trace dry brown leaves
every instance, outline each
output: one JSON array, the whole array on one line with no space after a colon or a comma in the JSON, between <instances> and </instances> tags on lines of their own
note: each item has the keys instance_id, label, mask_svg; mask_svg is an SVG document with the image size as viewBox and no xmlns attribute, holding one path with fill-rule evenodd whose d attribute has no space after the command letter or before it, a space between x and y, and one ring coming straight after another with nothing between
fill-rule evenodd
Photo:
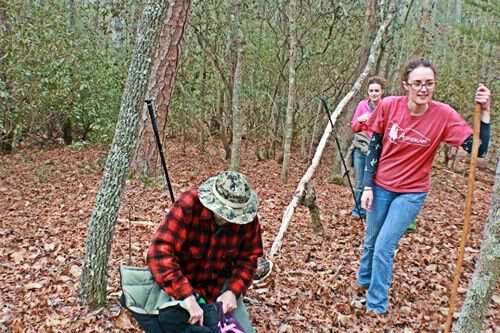
<instances>
[{"instance_id":1,"label":"dry brown leaves","mask_svg":"<svg viewBox=\"0 0 500 333\"><path fill-rule=\"evenodd\" d=\"M0 331L17 333L32 332L140 332L135 322L119 305L118 265L129 261L128 241L130 224L132 239L131 262L138 265L144 264L144 254L152 234L170 204L161 181L147 186L136 179L127 183L115 232L109 274L109 304L107 308L92 312L79 304L78 291L87 225L101 177L107 147L93 147L82 150L54 147L46 150L23 150L15 154L0 157L0 243ZM456 259L456 249L462 227L466 179L463 175L435 167L433 188L418 219L418 231L402 239L395 263L390 314L384 319L373 318L350 305L363 236L363 224L350 218L351 198L348 188L327 183L329 169L323 164L316 174L314 182L325 232L322 237L312 233L308 210L299 206L287 233L282 250L276 259L273 274L263 284L252 286L248 293L249 309L258 332L438 332L445 321L449 287ZM269 249L281 222L282 213L306 167L304 162L292 160L289 185L282 185L279 180L280 165L274 161L257 161L249 142L243 152L242 171L249 176L261 199L260 213L265 247ZM223 154L217 143L206 147L204 152L190 146L183 152L179 141L172 140L167 145L170 172L176 193L195 185L224 168ZM493 176L480 171L474 206L472 229L466 251L464 272L459 291L463 299L479 251L482 229L488 214ZM486 329L492 332L500 325L500 302L497 290L491 305Z\"/></svg>"}]
</instances>

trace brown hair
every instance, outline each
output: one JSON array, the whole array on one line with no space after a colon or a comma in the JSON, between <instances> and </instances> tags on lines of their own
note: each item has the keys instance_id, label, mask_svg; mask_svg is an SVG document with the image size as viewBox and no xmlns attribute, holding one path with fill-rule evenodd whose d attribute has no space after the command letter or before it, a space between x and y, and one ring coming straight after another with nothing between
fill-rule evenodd
<instances>
[{"instance_id":1,"label":"brown hair","mask_svg":"<svg viewBox=\"0 0 500 333\"><path fill-rule=\"evenodd\" d=\"M383 78L379 76L373 76L369 78L367 82L369 87L370 84L379 84L383 91L384 89L385 91L386 82L387 81Z\"/></svg>"},{"instance_id":2,"label":"brown hair","mask_svg":"<svg viewBox=\"0 0 500 333\"><path fill-rule=\"evenodd\" d=\"M430 68L433 72L436 77L437 74L436 69L430 60L423 58L419 58L417 59L411 60L406 66L403 71L401 76L402 82L407 82L409 74L414 70L419 67L423 67Z\"/></svg>"}]
</instances>

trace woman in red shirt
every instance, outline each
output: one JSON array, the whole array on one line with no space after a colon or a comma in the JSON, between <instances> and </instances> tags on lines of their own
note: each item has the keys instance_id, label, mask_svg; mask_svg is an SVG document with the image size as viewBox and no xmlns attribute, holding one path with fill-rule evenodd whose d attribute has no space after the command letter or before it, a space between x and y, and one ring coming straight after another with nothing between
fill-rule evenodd
<instances>
[{"instance_id":1,"label":"woman in red shirt","mask_svg":"<svg viewBox=\"0 0 500 333\"><path fill-rule=\"evenodd\" d=\"M394 254L400 239L409 225L416 217L422 206L430 186L430 177L433 158L442 142L457 146L461 146L470 153L472 148L472 129L456 111L448 105L431 99L436 85L436 71L431 62L425 59L418 59L410 62L405 69L402 79L402 85L407 95L386 97L381 101L367 123L368 129L373 132L370 142L365 167L364 188L361 200L362 207L368 210L364 242L364 247L357 276L357 285L367 289L366 307L368 312L379 314L387 313L389 304L388 296L392 278L392 270ZM483 85L479 85L474 100L481 105L481 142L478 156L483 156L488 148L490 132L490 91Z\"/></svg>"}]
</instances>

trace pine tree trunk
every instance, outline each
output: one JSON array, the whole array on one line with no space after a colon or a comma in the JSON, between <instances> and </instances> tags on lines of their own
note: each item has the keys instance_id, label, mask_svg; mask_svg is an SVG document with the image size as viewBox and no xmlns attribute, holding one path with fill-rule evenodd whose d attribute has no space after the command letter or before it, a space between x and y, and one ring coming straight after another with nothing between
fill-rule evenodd
<instances>
[{"instance_id":1,"label":"pine tree trunk","mask_svg":"<svg viewBox=\"0 0 500 333\"><path fill-rule=\"evenodd\" d=\"M151 66L150 60L155 50L163 18L168 6L168 2L157 0L150 0L145 5L142 18L137 36L134 54L130 64L128 77L122 98L120 112L112 145L106 163L102 182L98 192L87 232L80 293L83 302L93 308L103 306L106 301L107 271L114 227L118 213L122 189L128 174L129 164L137 142L137 132L139 121L139 115L143 107Z\"/></svg>"},{"instance_id":2,"label":"pine tree trunk","mask_svg":"<svg viewBox=\"0 0 500 333\"><path fill-rule=\"evenodd\" d=\"M287 108L286 114L285 133L284 140L283 159L281 175L281 181L286 184L288 180L288 173L291 151L291 147L293 136L293 121L295 105L295 100L296 90L295 86L296 74L296 67L295 69L296 62L297 46L296 17L296 0L290 0L289 5L289 11L288 15L289 19L289 70L288 95Z\"/></svg>"},{"instance_id":3,"label":"pine tree trunk","mask_svg":"<svg viewBox=\"0 0 500 333\"><path fill-rule=\"evenodd\" d=\"M160 137L164 139L165 133L166 121L177 72L177 68L181 53L181 43L184 33L185 28L191 9L191 0L170 0L170 4L161 29L159 45L154 57L151 80L148 87L147 98L154 98L154 105L157 117L158 126L160 133ZM136 150L132 168L134 172L149 176L156 175L159 164L159 157L147 110L144 105L140 124L139 137L139 144Z\"/></svg>"},{"instance_id":4,"label":"pine tree trunk","mask_svg":"<svg viewBox=\"0 0 500 333\"><path fill-rule=\"evenodd\" d=\"M481 249L472 279L471 285L467 292L465 300L458 320L453 329L453 333L478 333L482 332L482 328L495 287L500 276L500 156L497 154L497 164L495 180L492 197L492 206L484 232L483 240L481 245Z\"/></svg>"},{"instance_id":5,"label":"pine tree trunk","mask_svg":"<svg viewBox=\"0 0 500 333\"><path fill-rule=\"evenodd\" d=\"M231 170L239 171L240 167L240 154L241 148L242 126L240 104L239 97L240 99L241 72L243 48L242 34L240 26L240 8L241 4L240 0L234 0L233 3L233 32L232 30L233 39L232 43L236 53L236 61L233 78L232 109L232 134L231 157L230 166Z\"/></svg>"}]
</instances>

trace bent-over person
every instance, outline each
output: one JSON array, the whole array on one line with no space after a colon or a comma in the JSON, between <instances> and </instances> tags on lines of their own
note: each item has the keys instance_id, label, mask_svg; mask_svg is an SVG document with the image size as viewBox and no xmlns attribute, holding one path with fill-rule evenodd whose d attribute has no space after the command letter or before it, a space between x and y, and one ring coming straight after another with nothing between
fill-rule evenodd
<instances>
[{"instance_id":1,"label":"bent-over person","mask_svg":"<svg viewBox=\"0 0 500 333\"><path fill-rule=\"evenodd\" d=\"M197 187L181 194L154 235L147 257L147 263L155 281L168 295L177 300L182 300L181 307L188 312L188 324L204 326L204 313L200 304L221 302L224 313L231 313L247 333L255 332L251 324L248 313L242 301L242 296L250 285L257 266L257 259L263 255L261 231L257 215L258 199L244 175L233 171L226 171L210 178Z\"/></svg>"}]
</instances>

